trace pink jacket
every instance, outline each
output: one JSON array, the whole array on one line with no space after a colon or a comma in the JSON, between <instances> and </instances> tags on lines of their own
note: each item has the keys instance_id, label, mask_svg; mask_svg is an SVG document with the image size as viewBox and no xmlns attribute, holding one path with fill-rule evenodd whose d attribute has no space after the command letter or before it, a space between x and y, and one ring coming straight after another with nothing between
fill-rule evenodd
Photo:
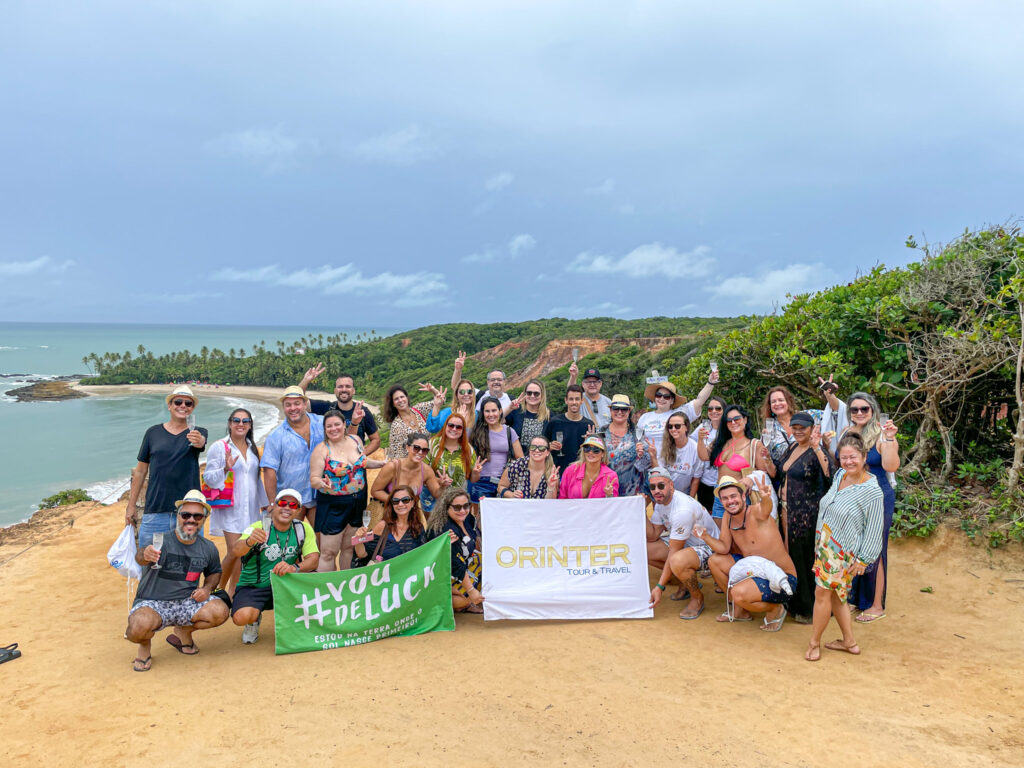
<instances>
[{"instance_id":1,"label":"pink jacket","mask_svg":"<svg viewBox=\"0 0 1024 768\"><path fill-rule=\"evenodd\" d=\"M558 498L563 499L575 499L582 498L582 485L585 473L585 467L583 461L569 465L564 471L560 483ZM610 480L614 489L614 496L618 496L619 484L617 474L606 465L602 465L597 478L591 487L588 498L605 498L605 485Z\"/></svg>"}]
</instances>

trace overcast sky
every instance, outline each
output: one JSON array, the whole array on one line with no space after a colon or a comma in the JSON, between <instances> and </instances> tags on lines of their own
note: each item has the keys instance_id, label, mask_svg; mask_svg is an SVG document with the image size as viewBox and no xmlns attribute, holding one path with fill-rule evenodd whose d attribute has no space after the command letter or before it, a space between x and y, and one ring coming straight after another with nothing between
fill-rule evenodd
<instances>
[{"instance_id":1,"label":"overcast sky","mask_svg":"<svg viewBox=\"0 0 1024 768\"><path fill-rule=\"evenodd\" d=\"M878 263L901 265L917 257L902 245L908 235L944 242L964 231L1024 215L1024 45L1024 5L1011 2L543 2L342 2L11 0L0 14L0 319L418 326L434 322L520 320L551 316L735 315L769 311L787 295L847 281Z\"/></svg>"}]
</instances>

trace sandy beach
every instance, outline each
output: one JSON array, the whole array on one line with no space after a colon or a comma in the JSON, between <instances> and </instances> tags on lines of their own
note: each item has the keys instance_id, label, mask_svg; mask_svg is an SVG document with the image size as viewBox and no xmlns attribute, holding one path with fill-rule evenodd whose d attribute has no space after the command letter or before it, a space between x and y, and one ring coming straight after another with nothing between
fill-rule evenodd
<instances>
[{"instance_id":1,"label":"sandy beach","mask_svg":"<svg viewBox=\"0 0 1024 768\"><path fill-rule=\"evenodd\" d=\"M260 401L278 405L283 388L242 386L189 385L198 399L205 396L228 397L235 397ZM99 385L88 385L76 383L71 388L90 395L103 396L116 396L134 394L156 394L165 395L173 389L173 385L163 384ZM328 400L333 399L333 393L314 390L310 390L306 393L312 398Z\"/></svg>"},{"instance_id":2,"label":"sandy beach","mask_svg":"<svg viewBox=\"0 0 1024 768\"><path fill-rule=\"evenodd\" d=\"M723 596L710 594L708 611L695 623L676 619L680 605L665 600L652 621L484 622L480 616L457 615L457 631L402 638L331 651L275 657L268 621L256 646L241 646L239 629L228 625L195 635L202 652L196 659L179 655L158 635L152 672L131 672L135 648L122 638L128 608L124 581L105 562L105 552L120 530L123 507L88 503L53 511L0 537L0 646L17 641L25 655L0 667L6 700L2 765L170 765L186 754L225 765L253 764L255 734L263 734L270 754L296 756L304 765L318 760L390 765L501 765L516 759L542 765L599 766L647 765L664 760L715 766L801 766L819 764L826 750L837 750L830 762L870 766L1019 766L1024 758L1024 663L1020 639L1024 632L1024 556L969 547L959 532L945 531L928 541L892 542L889 616L856 632L864 654L858 658L827 651L817 665L802 660L810 629L787 622L780 634L767 636L751 624L715 624Z\"/></svg>"}]
</instances>

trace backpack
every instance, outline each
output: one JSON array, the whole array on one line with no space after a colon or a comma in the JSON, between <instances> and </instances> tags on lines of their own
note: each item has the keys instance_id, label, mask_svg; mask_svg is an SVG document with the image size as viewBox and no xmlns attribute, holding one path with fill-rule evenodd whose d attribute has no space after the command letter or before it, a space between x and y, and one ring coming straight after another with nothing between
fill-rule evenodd
<instances>
[{"instance_id":1,"label":"backpack","mask_svg":"<svg viewBox=\"0 0 1024 768\"><path fill-rule=\"evenodd\" d=\"M297 550L299 554L299 561L302 560L302 552L305 536L305 527L302 521L292 520L291 523L296 535L297 543ZM243 568L255 556L259 554L266 546L265 542L252 547L248 553L241 558L241 563ZM271 516L265 513L261 519L263 530L269 532L272 526ZM261 574L257 571L257 581L259 583Z\"/></svg>"}]
</instances>

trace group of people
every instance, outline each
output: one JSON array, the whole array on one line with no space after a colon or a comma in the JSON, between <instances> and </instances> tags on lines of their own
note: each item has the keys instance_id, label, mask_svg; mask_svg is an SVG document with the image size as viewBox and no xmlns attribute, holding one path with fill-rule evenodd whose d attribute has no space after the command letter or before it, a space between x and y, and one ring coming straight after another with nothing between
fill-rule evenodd
<instances>
[{"instance_id":1,"label":"group of people","mask_svg":"<svg viewBox=\"0 0 1024 768\"><path fill-rule=\"evenodd\" d=\"M806 658L817 662L824 648L859 654L852 626L885 617L887 540L895 503L891 475L900 466L895 427L868 393L855 392L844 403L832 378L819 380L824 409L798 410L792 392L781 386L770 388L760 409L762 432L757 439L747 410L713 393L720 379L714 365L703 389L688 401L668 380L649 383L643 396L655 406L639 414L626 394L604 395L600 370L570 367L563 414L549 413L545 384L532 378L513 400L501 371L490 372L483 390L462 375L466 355L459 353L449 389L424 382L418 389L431 397L414 405L404 386L389 387L380 412L389 429L384 461L372 458L382 440L372 409L356 400L353 376L336 377L333 402L309 398L305 391L325 370L317 365L279 398L285 419L268 435L261 454L255 441L252 413L239 407L229 415L226 436L209 446L202 478L198 466L210 432L194 425L195 394L185 385L166 396L169 419L144 434L127 506L126 523L138 523L138 562L145 567L125 636L140 647L133 668L145 672L151 663L150 640L161 628L175 628L166 640L183 654L199 653L191 634L231 620L242 628L242 642L256 643L262 612L272 609L271 574L340 570L400 555L441 534L452 540L452 601L456 611L482 612L479 524L481 498L579 499L642 495L652 504L647 529L647 563L659 574L650 598L655 607L671 584L673 600L686 601L679 618L692 621L702 615L706 599L701 579L710 577L727 602L717 621L744 622L761 613L761 630L777 632L787 617L812 627ZM834 614L843 637L823 645L822 634ZM225 537L225 556L201 534L207 516L210 536ZM144 513L136 522L136 502L148 474ZM366 471L379 469L371 485Z\"/></svg>"}]
</instances>

